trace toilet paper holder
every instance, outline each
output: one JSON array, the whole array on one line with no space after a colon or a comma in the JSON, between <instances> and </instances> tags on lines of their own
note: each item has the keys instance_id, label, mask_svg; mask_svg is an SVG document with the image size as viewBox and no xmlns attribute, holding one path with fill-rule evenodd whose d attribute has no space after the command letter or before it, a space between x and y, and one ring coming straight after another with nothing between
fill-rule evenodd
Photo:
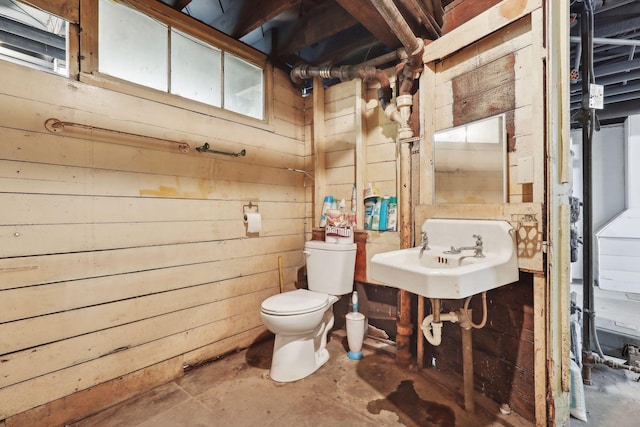
<instances>
[{"instance_id":1,"label":"toilet paper holder","mask_svg":"<svg viewBox=\"0 0 640 427\"><path fill-rule=\"evenodd\" d=\"M246 214L249 213L259 213L259 206L257 205L252 204L251 200L248 204L243 205L243 215L246 221Z\"/></svg>"}]
</instances>

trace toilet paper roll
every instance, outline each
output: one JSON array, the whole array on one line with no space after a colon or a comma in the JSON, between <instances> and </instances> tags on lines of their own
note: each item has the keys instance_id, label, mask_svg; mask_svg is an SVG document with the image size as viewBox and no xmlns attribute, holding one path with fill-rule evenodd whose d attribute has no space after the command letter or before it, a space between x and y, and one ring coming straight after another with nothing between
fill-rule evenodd
<instances>
[{"instance_id":1,"label":"toilet paper roll","mask_svg":"<svg viewBox=\"0 0 640 427\"><path fill-rule=\"evenodd\" d=\"M260 213L248 213L244 215L244 220L247 225L247 233L260 233L262 225L261 217Z\"/></svg>"}]
</instances>

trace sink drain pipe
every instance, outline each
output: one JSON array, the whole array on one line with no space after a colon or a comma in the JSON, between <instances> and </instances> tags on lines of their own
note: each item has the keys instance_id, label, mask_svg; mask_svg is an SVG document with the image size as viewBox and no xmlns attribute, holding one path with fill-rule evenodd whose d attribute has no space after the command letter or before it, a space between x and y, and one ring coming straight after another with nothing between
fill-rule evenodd
<instances>
[{"instance_id":1,"label":"sink drain pipe","mask_svg":"<svg viewBox=\"0 0 640 427\"><path fill-rule=\"evenodd\" d=\"M426 340L433 346L439 346L441 343L443 321L447 321L454 323L466 324L470 328L481 329L486 325L487 317L487 307L486 292L482 292L482 298L483 316L482 321L478 324L473 323L471 316L471 310L469 306L472 296L466 298L463 307L456 312L442 313L440 311L441 302L439 298L430 298L432 306L432 313L424 318L421 325L421 329Z\"/></svg>"},{"instance_id":2,"label":"sink drain pipe","mask_svg":"<svg viewBox=\"0 0 640 427\"><path fill-rule=\"evenodd\" d=\"M430 299L432 306L432 313L424 318L421 327L423 334L428 342L436 347L441 344L443 321L449 321L452 323L459 323L461 330L463 369L463 382L465 409L471 413L475 412L474 385L472 338L472 329L481 329L486 325L487 317L487 307L486 292L482 292L482 301L483 315L482 320L479 324L475 324L472 320L472 311L469 306L472 297L467 297L462 308L456 312L440 313L440 308L441 304L440 299L434 298Z\"/></svg>"}]
</instances>

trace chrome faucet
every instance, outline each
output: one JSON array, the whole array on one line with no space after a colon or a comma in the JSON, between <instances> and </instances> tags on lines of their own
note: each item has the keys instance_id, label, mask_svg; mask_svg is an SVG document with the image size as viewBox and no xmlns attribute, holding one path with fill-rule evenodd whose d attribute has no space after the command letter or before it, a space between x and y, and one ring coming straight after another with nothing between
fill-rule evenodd
<instances>
[{"instance_id":1,"label":"chrome faucet","mask_svg":"<svg viewBox=\"0 0 640 427\"><path fill-rule=\"evenodd\" d=\"M479 258L484 257L483 250L483 245L482 236L474 234L473 237L476 239L475 246L463 247L456 248L452 246L450 250L443 252L449 254L460 254L464 250L474 250L475 252L474 257Z\"/></svg>"},{"instance_id":2,"label":"chrome faucet","mask_svg":"<svg viewBox=\"0 0 640 427\"><path fill-rule=\"evenodd\" d=\"M423 231L421 235L421 243L419 244L420 248L420 256L422 256L422 254L425 250L429 250L429 241L427 232Z\"/></svg>"}]
</instances>

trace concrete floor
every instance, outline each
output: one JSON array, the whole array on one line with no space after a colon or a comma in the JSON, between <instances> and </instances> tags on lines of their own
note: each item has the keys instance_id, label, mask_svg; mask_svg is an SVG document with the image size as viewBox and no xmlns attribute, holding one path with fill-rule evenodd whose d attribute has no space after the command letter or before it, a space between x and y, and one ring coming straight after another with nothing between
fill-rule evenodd
<instances>
[{"instance_id":1,"label":"concrete floor","mask_svg":"<svg viewBox=\"0 0 640 427\"><path fill-rule=\"evenodd\" d=\"M585 422L572 417L570 421L570 427L592 426L597 427L623 427L640 425L640 375L626 370L614 369L602 364L593 366L591 374L592 384L584 387L587 421Z\"/></svg>"},{"instance_id":2,"label":"concrete floor","mask_svg":"<svg viewBox=\"0 0 640 427\"><path fill-rule=\"evenodd\" d=\"M340 425L363 426L531 426L516 414L501 415L498 405L481 395L477 395L475 415L464 411L462 397L441 386L433 379L413 368L401 369L396 366L393 356L387 352L365 348L363 360L358 361L348 360L346 339L339 332L332 335L327 346L331 356L330 360L314 374L297 382L283 384L274 382L268 377L273 341L271 336L249 348L188 372L181 378L74 424L73 427L106 426L148 427L189 426L335 426Z\"/></svg>"}]
</instances>

